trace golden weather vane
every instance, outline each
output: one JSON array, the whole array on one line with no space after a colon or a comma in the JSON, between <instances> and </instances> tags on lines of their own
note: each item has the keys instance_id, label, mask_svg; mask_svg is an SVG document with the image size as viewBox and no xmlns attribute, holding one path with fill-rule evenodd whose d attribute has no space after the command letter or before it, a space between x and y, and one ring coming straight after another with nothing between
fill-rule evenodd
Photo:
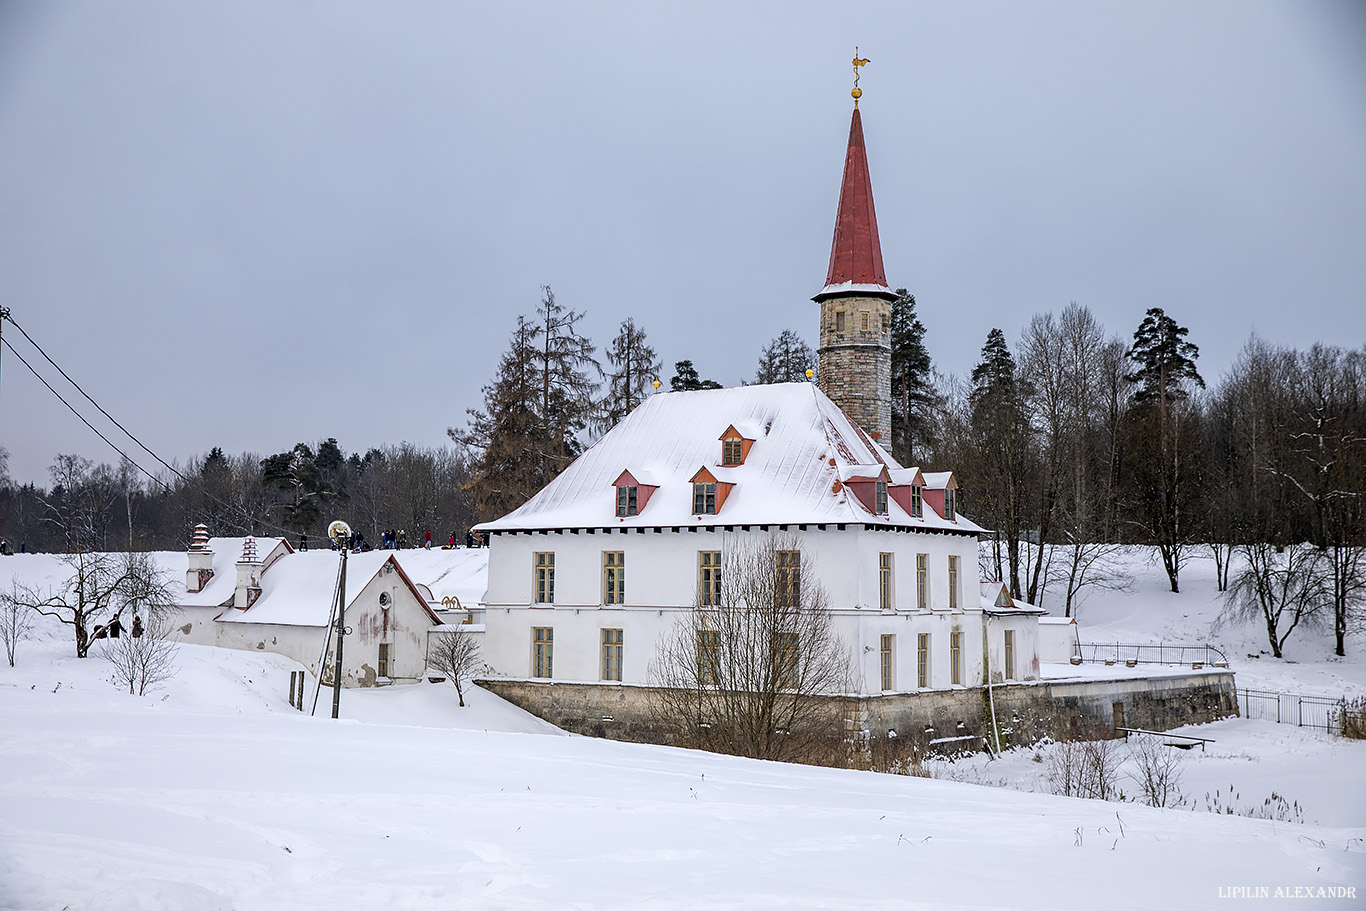
<instances>
[{"instance_id":1,"label":"golden weather vane","mask_svg":"<svg viewBox=\"0 0 1366 911\"><path fill-rule=\"evenodd\" d=\"M858 85L860 77L860 68L869 63L869 59L865 58L860 58L858 54L858 47L856 46L855 56L852 61L854 72L854 86L851 93L855 103L855 108L857 108L862 92Z\"/></svg>"}]
</instances>

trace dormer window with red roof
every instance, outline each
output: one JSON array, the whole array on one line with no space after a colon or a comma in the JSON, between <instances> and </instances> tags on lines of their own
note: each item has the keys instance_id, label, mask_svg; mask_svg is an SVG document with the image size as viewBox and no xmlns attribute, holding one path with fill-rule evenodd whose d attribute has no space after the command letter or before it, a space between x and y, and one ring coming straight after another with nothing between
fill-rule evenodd
<instances>
[{"instance_id":1,"label":"dormer window with red roof","mask_svg":"<svg viewBox=\"0 0 1366 911\"><path fill-rule=\"evenodd\" d=\"M730 425L719 438L722 443L722 451L721 466L737 466L743 464L755 439L755 433L747 434L739 429L734 425Z\"/></svg>"},{"instance_id":2,"label":"dormer window with red roof","mask_svg":"<svg viewBox=\"0 0 1366 911\"><path fill-rule=\"evenodd\" d=\"M956 491L954 487L950 486L945 489L944 500L944 518L949 521L955 521L956 509Z\"/></svg>"},{"instance_id":3,"label":"dormer window with red roof","mask_svg":"<svg viewBox=\"0 0 1366 911\"><path fill-rule=\"evenodd\" d=\"M875 485L875 512L879 515L886 515L888 511L888 497L887 484L885 480L878 480Z\"/></svg>"},{"instance_id":4,"label":"dormer window with red roof","mask_svg":"<svg viewBox=\"0 0 1366 911\"><path fill-rule=\"evenodd\" d=\"M910 514L912 517L919 518L923 517L923 489L921 485L912 485L911 490L911 505Z\"/></svg>"},{"instance_id":5,"label":"dormer window with red roof","mask_svg":"<svg viewBox=\"0 0 1366 911\"><path fill-rule=\"evenodd\" d=\"M727 497L736 484L719 479L709 468L703 467L689 480L693 487L693 515L716 515L721 509ZM725 477L724 469L716 469Z\"/></svg>"},{"instance_id":6,"label":"dormer window with red roof","mask_svg":"<svg viewBox=\"0 0 1366 911\"><path fill-rule=\"evenodd\" d=\"M646 506L651 494L658 489L658 484L648 484L644 472L624 470L613 483L615 490L616 516L622 518L638 515Z\"/></svg>"}]
</instances>

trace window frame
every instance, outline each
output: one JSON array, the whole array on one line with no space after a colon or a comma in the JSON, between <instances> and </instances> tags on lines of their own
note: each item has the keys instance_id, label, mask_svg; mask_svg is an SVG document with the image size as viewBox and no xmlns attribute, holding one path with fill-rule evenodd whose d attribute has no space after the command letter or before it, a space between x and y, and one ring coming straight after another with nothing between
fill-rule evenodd
<instances>
[{"instance_id":1,"label":"window frame","mask_svg":"<svg viewBox=\"0 0 1366 911\"><path fill-rule=\"evenodd\" d=\"M1003 638L1004 662L1004 680L1016 680L1015 669L1015 638L1013 629L1005 629Z\"/></svg>"},{"instance_id":2,"label":"window frame","mask_svg":"<svg viewBox=\"0 0 1366 911\"><path fill-rule=\"evenodd\" d=\"M870 329L870 314L866 311L860 312L860 332L868 332Z\"/></svg>"},{"instance_id":3,"label":"window frame","mask_svg":"<svg viewBox=\"0 0 1366 911\"><path fill-rule=\"evenodd\" d=\"M533 584L533 596L535 604L553 604L555 591L555 567L554 552L535 552L533 560L534 571Z\"/></svg>"},{"instance_id":4,"label":"window frame","mask_svg":"<svg viewBox=\"0 0 1366 911\"><path fill-rule=\"evenodd\" d=\"M701 686L718 686L721 679L722 643L722 635L718 630L700 629L697 634L698 681Z\"/></svg>"},{"instance_id":5,"label":"window frame","mask_svg":"<svg viewBox=\"0 0 1366 911\"><path fill-rule=\"evenodd\" d=\"M621 517L626 517L638 515L638 509L639 489L637 485L619 485L617 491L616 516Z\"/></svg>"},{"instance_id":6,"label":"window frame","mask_svg":"<svg viewBox=\"0 0 1366 911\"><path fill-rule=\"evenodd\" d=\"M377 664L378 668L377 676L387 678L392 677L392 665L393 657L390 643L383 642L378 644Z\"/></svg>"},{"instance_id":7,"label":"window frame","mask_svg":"<svg viewBox=\"0 0 1366 911\"><path fill-rule=\"evenodd\" d=\"M950 487L945 487L944 505L945 519L951 521L956 521L956 492L954 488Z\"/></svg>"},{"instance_id":8,"label":"window frame","mask_svg":"<svg viewBox=\"0 0 1366 911\"><path fill-rule=\"evenodd\" d=\"M553 649L554 643L553 626L547 627L532 627L532 677L538 679L553 679Z\"/></svg>"},{"instance_id":9,"label":"window frame","mask_svg":"<svg viewBox=\"0 0 1366 911\"><path fill-rule=\"evenodd\" d=\"M959 630L950 631L950 655L951 685L962 685L962 652L963 632Z\"/></svg>"},{"instance_id":10,"label":"window frame","mask_svg":"<svg viewBox=\"0 0 1366 911\"><path fill-rule=\"evenodd\" d=\"M800 670L799 633L791 631L779 631L773 633L770 642L774 676L773 680L776 690L792 690L798 685Z\"/></svg>"},{"instance_id":11,"label":"window frame","mask_svg":"<svg viewBox=\"0 0 1366 911\"><path fill-rule=\"evenodd\" d=\"M743 463L743 437L727 437L722 440L722 466L735 466Z\"/></svg>"},{"instance_id":12,"label":"window frame","mask_svg":"<svg viewBox=\"0 0 1366 911\"><path fill-rule=\"evenodd\" d=\"M698 552L698 605L708 607L719 606L721 594L721 550L711 551L703 550Z\"/></svg>"},{"instance_id":13,"label":"window frame","mask_svg":"<svg viewBox=\"0 0 1366 911\"><path fill-rule=\"evenodd\" d=\"M602 605L621 606L625 601L625 568L624 551L602 551Z\"/></svg>"},{"instance_id":14,"label":"window frame","mask_svg":"<svg viewBox=\"0 0 1366 911\"><path fill-rule=\"evenodd\" d=\"M693 515L717 515L717 482L713 481L709 482L698 481L693 483Z\"/></svg>"},{"instance_id":15,"label":"window frame","mask_svg":"<svg viewBox=\"0 0 1366 911\"><path fill-rule=\"evenodd\" d=\"M775 594L778 608L795 608L801 604L801 550L776 550L775 555Z\"/></svg>"},{"instance_id":16,"label":"window frame","mask_svg":"<svg viewBox=\"0 0 1366 911\"><path fill-rule=\"evenodd\" d=\"M928 561L928 554L918 553L916 557L916 574L917 610L924 611L929 610L930 604Z\"/></svg>"},{"instance_id":17,"label":"window frame","mask_svg":"<svg viewBox=\"0 0 1366 911\"><path fill-rule=\"evenodd\" d=\"M879 606L881 610L888 611L893 609L893 591L892 587L893 555L889 552L881 552L879 556Z\"/></svg>"},{"instance_id":18,"label":"window frame","mask_svg":"<svg viewBox=\"0 0 1366 911\"><path fill-rule=\"evenodd\" d=\"M601 664L600 671L602 680L609 681L621 682L623 678L624 648L624 630L620 628L602 628L600 637L601 651Z\"/></svg>"},{"instance_id":19,"label":"window frame","mask_svg":"<svg viewBox=\"0 0 1366 911\"><path fill-rule=\"evenodd\" d=\"M961 601L959 595L960 573L960 557L956 555L948 555L949 610L959 610Z\"/></svg>"},{"instance_id":20,"label":"window frame","mask_svg":"<svg viewBox=\"0 0 1366 911\"><path fill-rule=\"evenodd\" d=\"M911 508L910 513L913 518L923 518L923 487L920 485L912 485L911 490Z\"/></svg>"},{"instance_id":21,"label":"window frame","mask_svg":"<svg viewBox=\"0 0 1366 911\"><path fill-rule=\"evenodd\" d=\"M930 673L930 632L919 632L917 636L917 689L929 689L931 680Z\"/></svg>"},{"instance_id":22,"label":"window frame","mask_svg":"<svg viewBox=\"0 0 1366 911\"><path fill-rule=\"evenodd\" d=\"M875 513L878 515L888 515L888 486L886 481L878 479L875 483Z\"/></svg>"},{"instance_id":23,"label":"window frame","mask_svg":"<svg viewBox=\"0 0 1366 911\"><path fill-rule=\"evenodd\" d=\"M841 310L835 312L835 333L845 333L846 319L846 312Z\"/></svg>"}]
</instances>

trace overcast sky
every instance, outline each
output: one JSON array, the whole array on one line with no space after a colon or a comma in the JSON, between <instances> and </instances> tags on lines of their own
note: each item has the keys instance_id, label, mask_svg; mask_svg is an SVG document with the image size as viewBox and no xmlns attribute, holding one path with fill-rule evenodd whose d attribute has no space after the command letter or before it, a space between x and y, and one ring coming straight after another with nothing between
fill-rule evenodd
<instances>
[{"instance_id":1,"label":"overcast sky","mask_svg":"<svg viewBox=\"0 0 1366 911\"><path fill-rule=\"evenodd\" d=\"M1080 301L1126 340L1151 305L1189 326L1206 379L1216 381L1253 331L1285 345L1366 343L1366 5L1358 2L761 3L60 3L0 1L0 304L106 408L166 458L182 460L213 447L266 454L334 435L348 452L404 440L436 446L480 399L519 312L532 313L545 283L601 346L633 315L667 364L691 357L703 375L731 385L753 376L760 347L786 327L816 344L816 293L823 286L849 123L852 51L865 55L862 110L888 282L915 292L936 367L947 374L970 371L989 328L1002 327L1013 344L1030 315ZM6 351L0 357L0 438L16 480L43 482L57 452L118 460ZM5 336L28 358L30 347L7 326Z\"/></svg>"}]
</instances>

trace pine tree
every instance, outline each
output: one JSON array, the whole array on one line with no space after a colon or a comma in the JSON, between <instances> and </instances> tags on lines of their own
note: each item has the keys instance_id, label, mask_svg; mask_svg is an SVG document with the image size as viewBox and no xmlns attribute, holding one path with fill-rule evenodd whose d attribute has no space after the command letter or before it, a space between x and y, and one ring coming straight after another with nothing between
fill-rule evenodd
<instances>
[{"instance_id":1,"label":"pine tree","mask_svg":"<svg viewBox=\"0 0 1366 911\"><path fill-rule=\"evenodd\" d=\"M1206 387L1196 368L1195 361L1200 354L1196 344L1184 341L1189 329L1180 326L1160 308L1150 308L1134 335L1134 342L1128 356L1137 366L1126 378L1139 385L1133 396L1135 404L1154 402L1168 403L1185 399L1188 395L1185 385L1188 381L1201 388Z\"/></svg>"},{"instance_id":2,"label":"pine tree","mask_svg":"<svg viewBox=\"0 0 1366 911\"><path fill-rule=\"evenodd\" d=\"M604 373L594 355L594 347L590 339L578 334L576 326L585 313L568 310L556 303L553 292L548 285L542 287L542 301L538 308L536 366L541 384L541 394L538 417L541 423L543 446L532 456L539 470L540 481L536 489L547 484L570 464L583 449L578 435L587 428L594 411L596 382L589 374L590 370L599 377Z\"/></svg>"},{"instance_id":3,"label":"pine tree","mask_svg":"<svg viewBox=\"0 0 1366 911\"><path fill-rule=\"evenodd\" d=\"M905 289L897 289L898 299L892 303L891 324L891 385L892 395L891 438L892 456L905 466L911 466L927 454L932 417L938 398L933 382L931 360L924 343L925 327L916 314L914 296Z\"/></svg>"},{"instance_id":4,"label":"pine tree","mask_svg":"<svg viewBox=\"0 0 1366 911\"><path fill-rule=\"evenodd\" d=\"M807 381L806 370L815 368L816 360L812 351L795 331L786 328L764 348L760 356L755 381L755 385L794 382Z\"/></svg>"},{"instance_id":5,"label":"pine tree","mask_svg":"<svg viewBox=\"0 0 1366 911\"><path fill-rule=\"evenodd\" d=\"M688 391L704 389L716 389L723 388L720 383L709 379L700 379L699 375L691 360L683 360L675 363L675 374L670 381L671 391Z\"/></svg>"},{"instance_id":6,"label":"pine tree","mask_svg":"<svg viewBox=\"0 0 1366 911\"><path fill-rule=\"evenodd\" d=\"M609 429L623 419L651 394L653 381L662 369L655 350L647 344L645 331L636 327L633 318L628 318L621 323L618 335L604 353L610 369L606 374L606 388L598 419L599 427L604 430Z\"/></svg>"}]
</instances>

